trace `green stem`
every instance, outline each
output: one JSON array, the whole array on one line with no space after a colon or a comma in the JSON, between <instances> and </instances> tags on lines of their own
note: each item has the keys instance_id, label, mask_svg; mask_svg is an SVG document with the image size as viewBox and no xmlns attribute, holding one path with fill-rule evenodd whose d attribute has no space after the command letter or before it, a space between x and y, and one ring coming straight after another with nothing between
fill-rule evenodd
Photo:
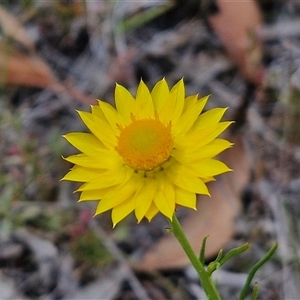
<instances>
[{"instance_id":1,"label":"green stem","mask_svg":"<svg viewBox=\"0 0 300 300\"><path fill-rule=\"evenodd\" d=\"M272 257L276 250L278 246L277 242L267 253L264 257L253 266L249 273L243 288L242 289L239 298L239 300L243 300L246 298L247 292L250 286L252 280L258 270L259 269Z\"/></svg>"},{"instance_id":2,"label":"green stem","mask_svg":"<svg viewBox=\"0 0 300 300\"><path fill-rule=\"evenodd\" d=\"M215 287L215 286L212 281L211 278L198 258L194 252L184 233L180 224L175 214L173 216L172 222L170 219L169 222L173 233L179 242L195 269L198 274L201 283L209 299L217 300L221 300L220 296Z\"/></svg>"}]
</instances>

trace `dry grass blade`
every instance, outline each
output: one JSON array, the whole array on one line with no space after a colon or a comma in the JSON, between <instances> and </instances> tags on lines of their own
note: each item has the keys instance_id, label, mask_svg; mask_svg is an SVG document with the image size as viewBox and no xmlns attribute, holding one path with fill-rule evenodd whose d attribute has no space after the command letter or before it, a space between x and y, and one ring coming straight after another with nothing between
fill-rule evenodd
<instances>
[{"instance_id":1,"label":"dry grass blade","mask_svg":"<svg viewBox=\"0 0 300 300\"><path fill-rule=\"evenodd\" d=\"M6 36L12 38L24 46L29 50L34 50L34 44L27 32L14 16L8 12L3 8L0 5L0 26L2 29L4 36Z\"/></svg>"},{"instance_id":2,"label":"dry grass blade","mask_svg":"<svg viewBox=\"0 0 300 300\"><path fill-rule=\"evenodd\" d=\"M119 249L115 244L112 239L109 238L102 229L98 226L94 220L91 220L90 225L90 226L98 237L102 240L108 251L116 258L118 262L120 262L121 266L126 274L126 279L127 277L128 282L133 290L137 299L141 300L145 300L149 299L149 297L146 291L141 284L133 272L130 268L122 253Z\"/></svg>"},{"instance_id":3,"label":"dry grass blade","mask_svg":"<svg viewBox=\"0 0 300 300\"><path fill-rule=\"evenodd\" d=\"M80 300L84 299L87 300L91 300L95 299L95 295L97 295L97 299L105 299L110 300L114 299L121 288L122 283L128 274L123 266L117 266L113 272L107 276L107 275L103 278L99 278L99 279L80 289L76 290L76 292L71 294L66 300Z\"/></svg>"}]
</instances>

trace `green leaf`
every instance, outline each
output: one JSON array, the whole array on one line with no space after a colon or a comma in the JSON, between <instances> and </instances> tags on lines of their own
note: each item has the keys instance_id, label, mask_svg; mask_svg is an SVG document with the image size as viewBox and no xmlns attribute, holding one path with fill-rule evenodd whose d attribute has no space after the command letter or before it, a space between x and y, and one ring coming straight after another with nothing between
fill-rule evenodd
<instances>
[{"instance_id":1,"label":"green leaf","mask_svg":"<svg viewBox=\"0 0 300 300\"><path fill-rule=\"evenodd\" d=\"M278 246L278 243L276 243L267 253L266 255L253 266L248 275L247 279L243 288L241 291L239 298L239 300L244 300L246 296L248 290L250 286L252 280L256 272L272 257L276 250Z\"/></svg>"},{"instance_id":2,"label":"green leaf","mask_svg":"<svg viewBox=\"0 0 300 300\"><path fill-rule=\"evenodd\" d=\"M205 259L205 253L206 243L208 236L205 236L202 242L201 248L200 250L199 261L200 261L202 265L204 265Z\"/></svg>"},{"instance_id":3,"label":"green leaf","mask_svg":"<svg viewBox=\"0 0 300 300\"><path fill-rule=\"evenodd\" d=\"M229 260L233 257L242 253L248 250L250 246L250 243L247 243L239 247L232 249L221 259L220 264L223 265Z\"/></svg>"},{"instance_id":4,"label":"green leaf","mask_svg":"<svg viewBox=\"0 0 300 300\"><path fill-rule=\"evenodd\" d=\"M253 288L252 294L251 296L251 300L257 300L258 295L259 291L259 286L257 282L255 282Z\"/></svg>"}]
</instances>

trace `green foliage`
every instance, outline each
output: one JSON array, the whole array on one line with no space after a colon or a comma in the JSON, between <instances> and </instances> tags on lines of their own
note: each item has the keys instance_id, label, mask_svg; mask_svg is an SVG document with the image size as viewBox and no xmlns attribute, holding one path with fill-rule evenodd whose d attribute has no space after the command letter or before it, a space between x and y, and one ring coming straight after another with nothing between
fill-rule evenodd
<instances>
[{"instance_id":1,"label":"green foliage","mask_svg":"<svg viewBox=\"0 0 300 300\"><path fill-rule=\"evenodd\" d=\"M245 299L251 283L257 271L268 261L269 261L276 251L278 246L277 242L267 253L266 255L253 266L248 275L247 279L243 288L240 294L239 300L243 300ZM254 294L258 293L258 288L253 290Z\"/></svg>"},{"instance_id":2,"label":"green foliage","mask_svg":"<svg viewBox=\"0 0 300 300\"><path fill-rule=\"evenodd\" d=\"M164 5L156 5L146 10L141 11L129 16L124 20L122 24L118 24L125 32L133 29L141 27L150 21L165 13L173 7L174 7L175 3L170 1L170 2Z\"/></svg>"},{"instance_id":3,"label":"green foliage","mask_svg":"<svg viewBox=\"0 0 300 300\"><path fill-rule=\"evenodd\" d=\"M171 227L171 231L177 239L180 244L190 260L196 271L199 277L202 286L208 298L214 300L221 299L221 298L212 279L212 274L229 260L238 255L241 254L249 249L250 245L251 244L247 243L239 247L232 249L226 254L224 255L222 248L218 254L215 260L209 263L207 267L204 266L205 251L206 241L208 237L206 237L203 239L199 258L197 258L183 231L179 222L177 218L174 213L173 221L169 221ZM269 261L274 254L278 246L277 242L267 253L267 254L252 267L249 273L246 281L240 293L239 300L245 300L252 281L257 271L268 261ZM257 299L258 295L258 285L256 285L253 290L252 297L253 300Z\"/></svg>"}]
</instances>

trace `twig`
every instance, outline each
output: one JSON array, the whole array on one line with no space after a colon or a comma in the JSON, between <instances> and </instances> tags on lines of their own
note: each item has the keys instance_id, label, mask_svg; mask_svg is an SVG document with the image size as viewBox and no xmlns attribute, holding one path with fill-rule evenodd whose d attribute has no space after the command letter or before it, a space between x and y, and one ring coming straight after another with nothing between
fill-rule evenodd
<instances>
[{"instance_id":1,"label":"twig","mask_svg":"<svg viewBox=\"0 0 300 300\"><path fill-rule=\"evenodd\" d=\"M263 138L264 140L265 141L269 143L276 148L281 151L286 151L287 143L284 141L279 140L279 138L276 134L263 120L260 116L256 109L254 107L250 107L248 110L248 117L250 125L250 130L254 132ZM293 149L289 149L289 151L293 151L292 154L294 159L298 162L300 162L300 148L295 146L294 145Z\"/></svg>"},{"instance_id":2,"label":"twig","mask_svg":"<svg viewBox=\"0 0 300 300\"><path fill-rule=\"evenodd\" d=\"M289 38L295 36L299 36L300 34L300 22L297 18L297 20L279 22L274 25L272 25L264 26L261 30L260 35L264 41L273 39L276 40L282 38Z\"/></svg>"},{"instance_id":3,"label":"twig","mask_svg":"<svg viewBox=\"0 0 300 300\"><path fill-rule=\"evenodd\" d=\"M128 263L119 249L115 244L113 240L108 236L96 222L93 218L89 225L90 227L103 243L107 249L117 260L122 266L127 274L127 280L136 296L138 300L150 300L150 298L146 291L141 284L137 278L134 273L128 265Z\"/></svg>"},{"instance_id":4,"label":"twig","mask_svg":"<svg viewBox=\"0 0 300 300\"><path fill-rule=\"evenodd\" d=\"M278 242L279 246L279 254L281 258L282 262L282 271L283 291L285 299L298 299L297 291L295 278L294 273L288 265L290 259L292 255L289 243L288 241L289 237L288 229L286 224L283 210L279 196L279 192L274 192L274 188L266 181L260 181L257 186L260 196L269 204L272 211L274 218L277 222L275 222L275 228Z\"/></svg>"}]
</instances>

